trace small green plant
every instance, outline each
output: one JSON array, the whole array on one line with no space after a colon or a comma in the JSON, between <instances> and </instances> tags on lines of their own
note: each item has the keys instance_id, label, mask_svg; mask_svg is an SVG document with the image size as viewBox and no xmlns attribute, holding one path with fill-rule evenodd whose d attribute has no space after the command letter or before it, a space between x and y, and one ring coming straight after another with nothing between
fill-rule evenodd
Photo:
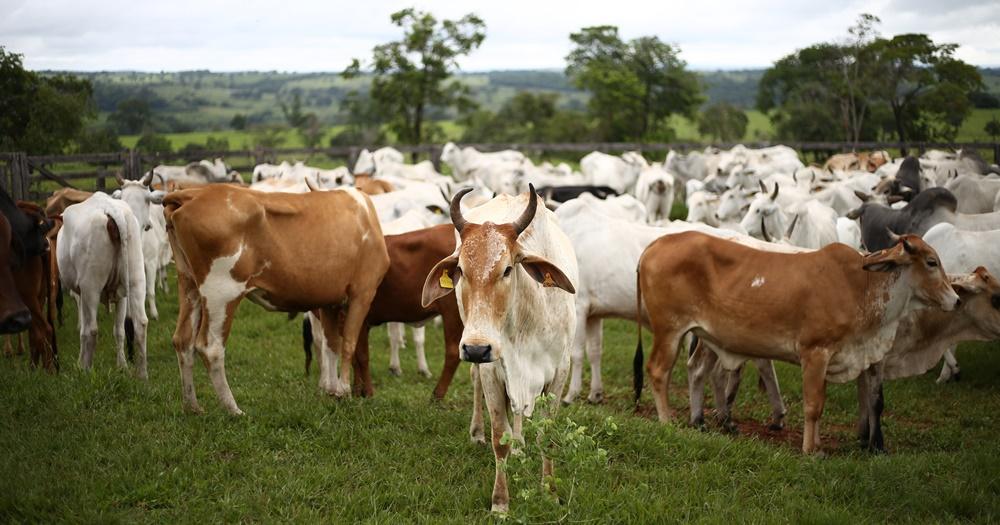
<instances>
[{"instance_id":1,"label":"small green plant","mask_svg":"<svg viewBox=\"0 0 1000 525\"><path fill-rule=\"evenodd\" d=\"M619 427L611 416L605 418L597 429L582 425L565 416L540 415L524 421L523 432L524 443L517 443L509 432L502 436L501 443L513 445L515 450L508 458L505 466L511 490L511 514L506 517L518 523L538 522L542 515L560 509L559 521L568 518L572 512L575 488L578 480L585 476L597 476L603 474L608 462L608 451L599 445L599 441L613 436ZM539 483L539 474L543 456L554 462L553 476L548 476ZM536 407L551 405L555 396L545 393L536 400Z\"/></svg>"}]
</instances>

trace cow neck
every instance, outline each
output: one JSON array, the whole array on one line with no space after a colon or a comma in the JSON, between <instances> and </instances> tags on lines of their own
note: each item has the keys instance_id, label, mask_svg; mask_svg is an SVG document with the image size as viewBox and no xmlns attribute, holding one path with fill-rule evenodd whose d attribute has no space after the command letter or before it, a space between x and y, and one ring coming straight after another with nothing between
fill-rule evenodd
<instances>
[{"instance_id":1,"label":"cow neck","mask_svg":"<svg viewBox=\"0 0 1000 525\"><path fill-rule=\"evenodd\" d=\"M900 320L913 297L913 290L906 282L902 275L905 270L897 269L890 272L883 272L865 271L867 279L864 297L861 306L863 319L868 327L876 327L883 324Z\"/></svg>"}]
</instances>

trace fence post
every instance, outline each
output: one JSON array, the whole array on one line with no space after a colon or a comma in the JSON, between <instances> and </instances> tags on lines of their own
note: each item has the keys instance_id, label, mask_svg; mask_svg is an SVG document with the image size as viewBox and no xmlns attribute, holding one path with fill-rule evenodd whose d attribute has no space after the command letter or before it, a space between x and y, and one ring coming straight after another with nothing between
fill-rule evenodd
<instances>
[{"instance_id":1,"label":"fence post","mask_svg":"<svg viewBox=\"0 0 1000 525\"><path fill-rule=\"evenodd\" d=\"M359 152L358 148L352 145L349 149L347 164L351 172L353 173L358 158Z\"/></svg>"},{"instance_id":2,"label":"fence post","mask_svg":"<svg viewBox=\"0 0 1000 525\"><path fill-rule=\"evenodd\" d=\"M96 191L105 191L106 187L106 167L102 165L102 166L98 168L96 175Z\"/></svg>"},{"instance_id":3,"label":"fence post","mask_svg":"<svg viewBox=\"0 0 1000 525\"><path fill-rule=\"evenodd\" d=\"M993 147L994 153L994 164L996 164L1000 165L1000 143L994 143Z\"/></svg>"},{"instance_id":4,"label":"fence post","mask_svg":"<svg viewBox=\"0 0 1000 525\"><path fill-rule=\"evenodd\" d=\"M431 148L430 155L430 159L433 165L436 172L441 174L441 160L442 148L435 145Z\"/></svg>"}]
</instances>

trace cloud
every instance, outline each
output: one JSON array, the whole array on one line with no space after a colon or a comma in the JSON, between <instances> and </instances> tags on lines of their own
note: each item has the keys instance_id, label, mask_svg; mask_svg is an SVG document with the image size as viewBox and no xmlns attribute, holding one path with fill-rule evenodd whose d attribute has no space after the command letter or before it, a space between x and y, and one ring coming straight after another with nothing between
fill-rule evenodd
<instances>
[{"instance_id":1,"label":"cloud","mask_svg":"<svg viewBox=\"0 0 1000 525\"><path fill-rule=\"evenodd\" d=\"M411 4L399 1L335 2L315 0L237 1L178 0L170 2L35 0L0 0L0 32L8 49L25 54L26 65L36 69L169 71L186 69L237 70L332 71L341 70L354 57L368 57L373 46L401 34L389 21L389 14ZM568 34L588 25L617 25L625 38L652 34L681 47L683 59L697 69L765 67L786 54L812 43L842 38L859 13L870 12L882 17L881 33L924 32L937 41L960 43L959 57L978 65L1000 65L1000 8L993 1L883 0L830 3L752 0L736 3L717 0L652 2L633 0L599 3L509 0L504 2L473 0L461 3L441 0L427 0L415 6L444 18L456 18L475 11L487 23L487 37L482 47L460 62L465 70L536 68L562 68L570 46Z\"/></svg>"}]
</instances>

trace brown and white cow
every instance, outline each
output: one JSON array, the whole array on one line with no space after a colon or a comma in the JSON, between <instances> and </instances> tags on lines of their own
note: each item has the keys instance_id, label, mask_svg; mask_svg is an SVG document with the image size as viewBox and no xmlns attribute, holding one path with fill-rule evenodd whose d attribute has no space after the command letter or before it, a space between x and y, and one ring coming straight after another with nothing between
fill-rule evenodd
<instances>
[{"instance_id":1,"label":"brown and white cow","mask_svg":"<svg viewBox=\"0 0 1000 525\"><path fill-rule=\"evenodd\" d=\"M224 369L225 347L238 304L245 297L271 311L299 312L318 309L326 337L333 342L331 350L340 353L339 378L330 369L320 382L324 390L336 396L350 395L350 371L355 346L371 302L390 262L374 207L366 195L352 188L302 194L263 193L231 185L210 185L203 188L173 192L163 200L168 232L177 266L180 304L177 325L173 340L180 367L185 407L200 413L194 389L193 366L195 350L202 355L220 401L231 414L242 415L229 388Z\"/></svg>"},{"instance_id":2,"label":"brown and white cow","mask_svg":"<svg viewBox=\"0 0 1000 525\"><path fill-rule=\"evenodd\" d=\"M421 295L425 277L440 260L454 253L456 243L453 226L449 223L397 235L386 235L385 240L390 260L390 266L375 295L359 337L355 358L354 393L371 397L373 389L369 367L369 354L368 333L371 327L389 322L412 323L423 322L438 314L442 316L445 346L445 359L443 371L432 396L439 400L444 398L460 361L458 348L463 328L454 294L445 295L428 306L421 305ZM310 337L316 342L317 346L325 344L325 337L311 325L308 332L304 331L307 374L311 357Z\"/></svg>"},{"instance_id":3,"label":"brown and white cow","mask_svg":"<svg viewBox=\"0 0 1000 525\"><path fill-rule=\"evenodd\" d=\"M529 193L517 196L501 195L463 215L459 200L472 189L460 191L451 202L451 216L460 240L456 252L438 263L427 276L423 289L422 304L426 306L454 291L464 325L460 348L461 359L473 362L474 403L472 432L474 440L482 440L482 414L479 397L484 394L491 421L492 444L496 462L492 507L494 512L506 512L510 503L504 464L512 446L501 437L509 431L518 439L521 418L532 416L536 399L544 393L554 396L542 411L556 411L569 368L569 354L576 328L574 297L578 269L572 245L560 228L553 212L537 204L539 198L530 186ZM543 457L543 478L553 473L551 459ZM509 411L514 417L513 432L508 417Z\"/></svg>"},{"instance_id":4,"label":"brown and white cow","mask_svg":"<svg viewBox=\"0 0 1000 525\"><path fill-rule=\"evenodd\" d=\"M853 152L836 154L830 157L824 164L824 169L830 170L845 171L856 170L863 171L874 172L881 166L892 161L891 157L887 151L873 151L871 152Z\"/></svg>"},{"instance_id":5,"label":"brown and white cow","mask_svg":"<svg viewBox=\"0 0 1000 525\"><path fill-rule=\"evenodd\" d=\"M653 333L653 349L647 364L659 419L667 422L671 416L668 394L669 378L682 336L691 331L716 353L724 369L733 370L750 358L778 359L802 365L805 425L802 451L810 454L820 445L819 422L824 407L826 382L848 382L883 359L891 349L900 318L919 308L929 305L952 311L958 300L932 248L917 236L904 235L891 248L864 256L843 244L834 244L813 252L790 254L763 251L700 233L690 232L661 237L646 249L638 265L639 309L645 303ZM637 366L637 393L641 391L641 366ZM636 354L642 352L641 337Z\"/></svg>"}]
</instances>

